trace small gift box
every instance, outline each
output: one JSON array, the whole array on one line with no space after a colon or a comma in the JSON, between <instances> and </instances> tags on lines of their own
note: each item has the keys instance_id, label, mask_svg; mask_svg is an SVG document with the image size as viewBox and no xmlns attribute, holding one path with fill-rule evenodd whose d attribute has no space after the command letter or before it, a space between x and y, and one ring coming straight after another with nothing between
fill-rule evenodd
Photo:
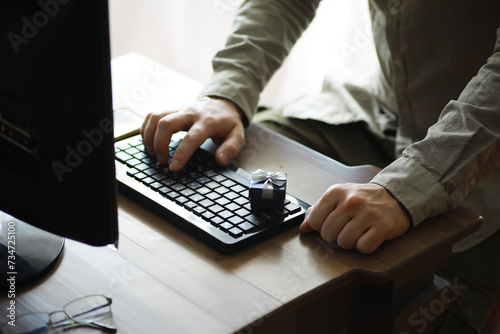
<instances>
[{"instance_id":1,"label":"small gift box","mask_svg":"<svg viewBox=\"0 0 500 334\"><path fill-rule=\"evenodd\" d=\"M284 205L284 201L286 193L286 183L287 175L283 172L270 173L259 169L251 174L249 189L249 196L252 209L275 209L282 210Z\"/></svg>"}]
</instances>

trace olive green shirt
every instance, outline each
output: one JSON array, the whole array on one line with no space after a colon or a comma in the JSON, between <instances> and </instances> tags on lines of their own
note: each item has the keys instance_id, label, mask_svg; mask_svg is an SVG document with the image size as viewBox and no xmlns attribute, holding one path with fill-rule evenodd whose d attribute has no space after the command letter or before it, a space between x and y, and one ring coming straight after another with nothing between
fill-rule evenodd
<instances>
[{"instance_id":1,"label":"olive green shirt","mask_svg":"<svg viewBox=\"0 0 500 334\"><path fill-rule=\"evenodd\" d=\"M394 140L396 160L371 180L383 186L401 202L411 215L413 225L417 225L427 218L448 211L462 204L485 218L484 228L457 244L455 251L464 250L480 242L500 228L500 152L500 0L369 0L375 46L380 66L370 73L355 77L331 72L326 77L323 91L313 96L305 96L291 103L285 110L286 116L318 120L333 124L364 121L376 135ZM202 91L202 95L226 98L237 104L245 114L244 123L248 126L257 107L260 93L276 70L280 67L292 47L314 17L320 0L248 0L243 3L237 15L225 48L218 52L213 61L214 72Z\"/></svg>"}]
</instances>

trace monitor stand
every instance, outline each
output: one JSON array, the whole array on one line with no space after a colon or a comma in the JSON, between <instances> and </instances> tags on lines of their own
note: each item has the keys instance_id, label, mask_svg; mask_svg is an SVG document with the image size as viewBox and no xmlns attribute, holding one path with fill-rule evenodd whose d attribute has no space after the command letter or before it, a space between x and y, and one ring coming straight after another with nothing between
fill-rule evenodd
<instances>
[{"instance_id":1,"label":"monitor stand","mask_svg":"<svg viewBox=\"0 0 500 334\"><path fill-rule=\"evenodd\" d=\"M34 280L46 272L54 265L61 254L64 246L64 238L45 231L28 224L0 211L0 290L11 289L15 289L26 283Z\"/></svg>"}]
</instances>

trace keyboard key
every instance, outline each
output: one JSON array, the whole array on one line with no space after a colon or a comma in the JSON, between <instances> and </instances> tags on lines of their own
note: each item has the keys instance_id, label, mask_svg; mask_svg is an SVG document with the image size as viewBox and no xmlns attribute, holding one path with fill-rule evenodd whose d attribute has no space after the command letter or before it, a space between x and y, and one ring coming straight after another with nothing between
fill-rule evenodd
<instances>
[{"instance_id":1,"label":"keyboard key","mask_svg":"<svg viewBox=\"0 0 500 334\"><path fill-rule=\"evenodd\" d=\"M228 210L224 210L219 212L218 211L218 216L219 216L225 219L226 220L234 215L234 213Z\"/></svg>"},{"instance_id":2,"label":"keyboard key","mask_svg":"<svg viewBox=\"0 0 500 334\"><path fill-rule=\"evenodd\" d=\"M156 181L157 182L154 182L151 184L150 185L151 188L155 189L159 189L163 187L163 183L162 185L161 183Z\"/></svg>"},{"instance_id":3,"label":"keyboard key","mask_svg":"<svg viewBox=\"0 0 500 334\"><path fill-rule=\"evenodd\" d=\"M206 185L209 181L210 183L210 179L208 177L200 175L200 176L194 179L195 180L200 183Z\"/></svg>"},{"instance_id":4,"label":"keyboard key","mask_svg":"<svg viewBox=\"0 0 500 334\"><path fill-rule=\"evenodd\" d=\"M188 200L188 201L184 203L184 207L188 209L190 209L190 211L197 206L197 203Z\"/></svg>"},{"instance_id":5,"label":"keyboard key","mask_svg":"<svg viewBox=\"0 0 500 334\"><path fill-rule=\"evenodd\" d=\"M133 156L128 154L128 153L122 151L115 154L115 155L117 159L118 160L122 162L127 162L125 161L129 160L133 158Z\"/></svg>"},{"instance_id":6,"label":"keyboard key","mask_svg":"<svg viewBox=\"0 0 500 334\"><path fill-rule=\"evenodd\" d=\"M224 222L224 220L222 218L215 216L214 217L210 219L210 223L213 225L218 227L218 226Z\"/></svg>"},{"instance_id":7,"label":"keyboard key","mask_svg":"<svg viewBox=\"0 0 500 334\"><path fill-rule=\"evenodd\" d=\"M226 193L229 192L229 189L223 186L220 186L214 189L217 193L221 194L221 195Z\"/></svg>"},{"instance_id":8,"label":"keyboard key","mask_svg":"<svg viewBox=\"0 0 500 334\"><path fill-rule=\"evenodd\" d=\"M146 184L148 185L154 183L152 182L156 182L153 178L149 177L147 177L141 180L141 181Z\"/></svg>"},{"instance_id":9,"label":"keyboard key","mask_svg":"<svg viewBox=\"0 0 500 334\"><path fill-rule=\"evenodd\" d=\"M209 211L204 211L201 216L206 220L209 221L214 217L215 217L215 214Z\"/></svg>"},{"instance_id":10,"label":"keyboard key","mask_svg":"<svg viewBox=\"0 0 500 334\"><path fill-rule=\"evenodd\" d=\"M235 238L237 238L241 236L242 234L243 236L243 231L237 227L232 227L234 228L229 229L228 233Z\"/></svg>"},{"instance_id":11,"label":"keyboard key","mask_svg":"<svg viewBox=\"0 0 500 334\"><path fill-rule=\"evenodd\" d=\"M230 200L224 197L220 197L216 199L215 200L214 202L222 206L224 206L228 204L229 202L230 204Z\"/></svg>"},{"instance_id":12,"label":"keyboard key","mask_svg":"<svg viewBox=\"0 0 500 334\"><path fill-rule=\"evenodd\" d=\"M147 168L147 169L143 171L146 174L150 176L157 174L159 172L156 169L152 168Z\"/></svg>"},{"instance_id":13,"label":"keyboard key","mask_svg":"<svg viewBox=\"0 0 500 334\"><path fill-rule=\"evenodd\" d=\"M234 202L240 205L241 206L247 205L248 204L249 206L249 199L245 197L239 197L235 199L234 198Z\"/></svg>"},{"instance_id":14,"label":"keyboard key","mask_svg":"<svg viewBox=\"0 0 500 334\"><path fill-rule=\"evenodd\" d=\"M192 189L186 188L180 191L181 195L186 196L184 197L189 197L195 193Z\"/></svg>"},{"instance_id":15,"label":"keyboard key","mask_svg":"<svg viewBox=\"0 0 500 334\"><path fill-rule=\"evenodd\" d=\"M133 156L135 154L140 152L140 150L136 149L138 148L132 147L127 149L123 152L127 152L126 153Z\"/></svg>"},{"instance_id":16,"label":"keyboard key","mask_svg":"<svg viewBox=\"0 0 500 334\"><path fill-rule=\"evenodd\" d=\"M201 187L195 190L199 193L203 195L207 195L208 197L208 195L211 191L210 189L204 186L202 187ZM218 196L220 196L219 194Z\"/></svg>"},{"instance_id":17,"label":"keyboard key","mask_svg":"<svg viewBox=\"0 0 500 334\"><path fill-rule=\"evenodd\" d=\"M179 204L183 204L189 201L188 198L185 197L181 195L175 198L175 202Z\"/></svg>"},{"instance_id":18,"label":"keyboard key","mask_svg":"<svg viewBox=\"0 0 500 334\"><path fill-rule=\"evenodd\" d=\"M199 204L201 204L199 203L205 199L202 195L195 192L193 194L189 196L189 199Z\"/></svg>"},{"instance_id":19,"label":"keyboard key","mask_svg":"<svg viewBox=\"0 0 500 334\"><path fill-rule=\"evenodd\" d=\"M246 189L245 187L239 184L234 185L236 186L231 187L231 190L237 193L239 193L245 191Z\"/></svg>"},{"instance_id":20,"label":"keyboard key","mask_svg":"<svg viewBox=\"0 0 500 334\"><path fill-rule=\"evenodd\" d=\"M161 180L160 182L165 185L165 186L170 187L178 182L172 179L164 178L166 179Z\"/></svg>"},{"instance_id":21,"label":"keyboard key","mask_svg":"<svg viewBox=\"0 0 500 334\"><path fill-rule=\"evenodd\" d=\"M213 177L217 175L218 174L214 171L210 169L208 169L204 171L203 174L208 177Z\"/></svg>"},{"instance_id":22,"label":"keyboard key","mask_svg":"<svg viewBox=\"0 0 500 334\"><path fill-rule=\"evenodd\" d=\"M215 201L214 203L213 201L209 199L205 199L201 201L200 200L199 204L204 207L206 208L210 208L208 207L215 205Z\"/></svg>"},{"instance_id":23,"label":"keyboard key","mask_svg":"<svg viewBox=\"0 0 500 334\"><path fill-rule=\"evenodd\" d=\"M212 212L215 213L217 213L221 211L225 209L221 206L216 204L214 205L213 205L207 208Z\"/></svg>"},{"instance_id":24,"label":"keyboard key","mask_svg":"<svg viewBox=\"0 0 500 334\"><path fill-rule=\"evenodd\" d=\"M241 208L235 211L235 212L238 216L243 217L245 217L252 213L248 210L244 208Z\"/></svg>"},{"instance_id":25,"label":"keyboard key","mask_svg":"<svg viewBox=\"0 0 500 334\"><path fill-rule=\"evenodd\" d=\"M237 225L244 233L248 233L254 229L255 227L256 226L250 223L251 222L243 221Z\"/></svg>"},{"instance_id":26,"label":"keyboard key","mask_svg":"<svg viewBox=\"0 0 500 334\"><path fill-rule=\"evenodd\" d=\"M223 231L227 232L234 227L231 223L227 222L224 222L219 225L219 226Z\"/></svg>"},{"instance_id":27,"label":"keyboard key","mask_svg":"<svg viewBox=\"0 0 500 334\"><path fill-rule=\"evenodd\" d=\"M214 200L221 197L221 195L215 192L210 192L206 194L206 197L212 200ZM199 193L199 188L198 191Z\"/></svg>"},{"instance_id":28,"label":"keyboard key","mask_svg":"<svg viewBox=\"0 0 500 334\"><path fill-rule=\"evenodd\" d=\"M131 167L136 167L138 165L142 164L142 162L140 160L133 158L128 160L124 163L128 166Z\"/></svg>"},{"instance_id":29,"label":"keyboard key","mask_svg":"<svg viewBox=\"0 0 500 334\"><path fill-rule=\"evenodd\" d=\"M227 178L225 176L218 174L217 174L212 177L213 180L220 183L224 182Z\"/></svg>"},{"instance_id":30,"label":"keyboard key","mask_svg":"<svg viewBox=\"0 0 500 334\"><path fill-rule=\"evenodd\" d=\"M193 181L195 182L191 182L187 184L187 188L188 187L192 189L197 189L201 187L202 187L202 183L201 185L199 182Z\"/></svg>"},{"instance_id":31,"label":"keyboard key","mask_svg":"<svg viewBox=\"0 0 500 334\"><path fill-rule=\"evenodd\" d=\"M230 191L226 193L225 192L224 197L228 199L233 200L240 196L240 195L234 192L234 191Z\"/></svg>"},{"instance_id":32,"label":"keyboard key","mask_svg":"<svg viewBox=\"0 0 500 334\"><path fill-rule=\"evenodd\" d=\"M224 207L226 208L226 209L231 211L233 212L241 208L240 207L238 204L234 203L230 203Z\"/></svg>"},{"instance_id":33,"label":"keyboard key","mask_svg":"<svg viewBox=\"0 0 500 334\"><path fill-rule=\"evenodd\" d=\"M168 192L165 193L165 196L169 199L175 201L175 199L181 196L179 193L170 189L169 188Z\"/></svg>"},{"instance_id":34,"label":"keyboard key","mask_svg":"<svg viewBox=\"0 0 500 334\"><path fill-rule=\"evenodd\" d=\"M220 183L224 186L228 188L230 188L235 185L237 184L233 181L229 179L226 180Z\"/></svg>"},{"instance_id":35,"label":"keyboard key","mask_svg":"<svg viewBox=\"0 0 500 334\"><path fill-rule=\"evenodd\" d=\"M172 185L171 184L171 189L175 190L175 191L179 192L187 187L180 183L176 183Z\"/></svg>"},{"instance_id":36,"label":"keyboard key","mask_svg":"<svg viewBox=\"0 0 500 334\"><path fill-rule=\"evenodd\" d=\"M207 210L201 206L197 205L197 206L193 208L192 212L198 216L200 216L204 213L208 211Z\"/></svg>"},{"instance_id":37,"label":"keyboard key","mask_svg":"<svg viewBox=\"0 0 500 334\"><path fill-rule=\"evenodd\" d=\"M243 222L244 221L243 218L242 218L238 216L233 216L227 219L230 223L234 225L238 225L238 224Z\"/></svg>"},{"instance_id":38,"label":"keyboard key","mask_svg":"<svg viewBox=\"0 0 500 334\"><path fill-rule=\"evenodd\" d=\"M254 214L251 214L243 218L247 221L253 225L258 227L264 225L268 223L268 221L263 218L258 216Z\"/></svg>"},{"instance_id":39,"label":"keyboard key","mask_svg":"<svg viewBox=\"0 0 500 334\"><path fill-rule=\"evenodd\" d=\"M212 181L207 183L206 182L205 186L211 189L215 189L219 187L221 185L218 182Z\"/></svg>"},{"instance_id":40,"label":"keyboard key","mask_svg":"<svg viewBox=\"0 0 500 334\"><path fill-rule=\"evenodd\" d=\"M284 206L284 209L286 209L288 214L293 214L299 212L301 209L301 207L294 203L290 202Z\"/></svg>"},{"instance_id":41,"label":"keyboard key","mask_svg":"<svg viewBox=\"0 0 500 334\"><path fill-rule=\"evenodd\" d=\"M135 174L134 173L133 177L138 180L141 181L142 179L147 177L147 175L141 172L139 172Z\"/></svg>"}]
</instances>

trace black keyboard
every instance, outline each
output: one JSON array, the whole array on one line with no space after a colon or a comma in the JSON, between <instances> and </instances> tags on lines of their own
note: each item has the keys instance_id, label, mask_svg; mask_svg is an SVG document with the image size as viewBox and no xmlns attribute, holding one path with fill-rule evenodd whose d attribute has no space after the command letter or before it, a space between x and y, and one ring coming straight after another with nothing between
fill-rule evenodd
<instances>
[{"instance_id":1,"label":"black keyboard","mask_svg":"<svg viewBox=\"0 0 500 334\"><path fill-rule=\"evenodd\" d=\"M171 172L166 165L160 165L156 159L145 152L141 137L137 135L115 143L115 149L117 176L120 192L147 208L151 211L222 253L234 252L278 233L303 221L305 212L309 205L287 193L283 210L251 210L248 196L249 174L231 163L225 167L218 166L212 153L202 148L198 149L183 169L178 172ZM170 158L179 145L181 138L170 143Z\"/></svg>"}]
</instances>

